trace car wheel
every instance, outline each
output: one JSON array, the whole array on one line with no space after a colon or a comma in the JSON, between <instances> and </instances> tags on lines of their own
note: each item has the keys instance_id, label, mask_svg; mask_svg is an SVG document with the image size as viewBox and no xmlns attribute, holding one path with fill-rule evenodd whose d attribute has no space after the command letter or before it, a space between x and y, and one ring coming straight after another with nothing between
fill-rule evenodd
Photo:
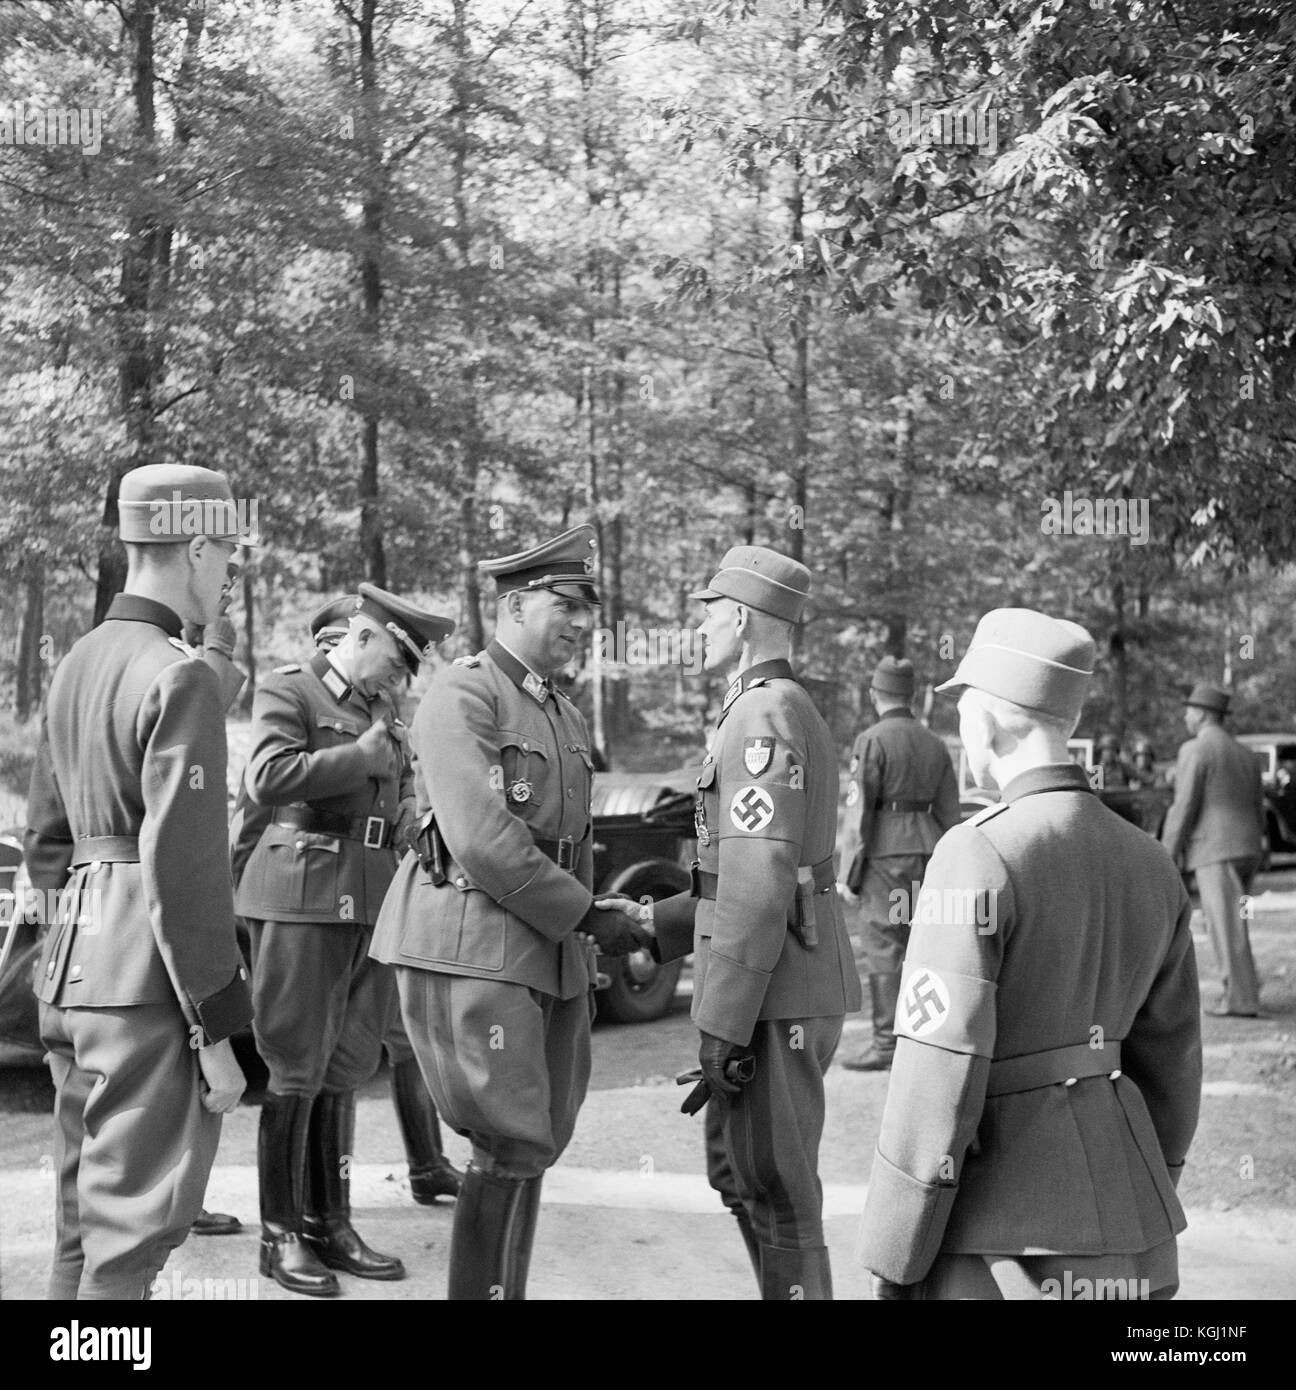
<instances>
[{"instance_id":1,"label":"car wheel","mask_svg":"<svg viewBox=\"0 0 1296 1390\"><path fill-rule=\"evenodd\" d=\"M646 949L621 958L600 958L600 967L611 976L611 985L596 992L599 1019L620 1023L639 1023L651 1021L665 1014L673 1001L683 963L682 959L659 965ZM657 901L683 891L689 884L689 875L680 866L664 861L645 860L625 870L602 885L600 892L621 892L637 899L648 897Z\"/></svg>"},{"instance_id":2,"label":"car wheel","mask_svg":"<svg viewBox=\"0 0 1296 1390\"><path fill-rule=\"evenodd\" d=\"M675 994L683 962L678 960L659 966L647 950L643 950L620 959L610 987L597 993L599 1017L617 1023L636 1023L654 1020L667 1012Z\"/></svg>"}]
</instances>

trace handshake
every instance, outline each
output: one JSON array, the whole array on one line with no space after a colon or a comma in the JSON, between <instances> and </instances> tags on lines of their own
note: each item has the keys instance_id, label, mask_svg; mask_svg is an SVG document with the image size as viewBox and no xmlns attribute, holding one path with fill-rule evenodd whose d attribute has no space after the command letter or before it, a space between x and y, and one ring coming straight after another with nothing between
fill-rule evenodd
<instances>
[{"instance_id":1,"label":"handshake","mask_svg":"<svg viewBox=\"0 0 1296 1390\"><path fill-rule=\"evenodd\" d=\"M651 946L655 939L652 927L652 904L642 904L619 892L598 897L578 924L576 930L591 937L602 955L622 956Z\"/></svg>"}]
</instances>

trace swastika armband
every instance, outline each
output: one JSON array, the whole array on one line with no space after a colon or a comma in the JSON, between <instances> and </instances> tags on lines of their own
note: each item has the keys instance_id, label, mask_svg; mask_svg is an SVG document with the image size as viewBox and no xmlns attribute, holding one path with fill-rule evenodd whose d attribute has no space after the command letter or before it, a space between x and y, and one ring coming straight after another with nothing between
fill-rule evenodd
<instances>
[{"instance_id":1,"label":"swastika armband","mask_svg":"<svg viewBox=\"0 0 1296 1390\"><path fill-rule=\"evenodd\" d=\"M776 784L761 785L750 781L738 786L731 793L726 789L721 792L719 812L721 838L743 837L776 839L799 838L803 830L805 811L805 791Z\"/></svg>"},{"instance_id":2,"label":"swastika armband","mask_svg":"<svg viewBox=\"0 0 1296 1390\"><path fill-rule=\"evenodd\" d=\"M895 1030L897 1034L950 1051L992 1057L996 1030L995 1010L996 983L907 961L896 1013Z\"/></svg>"}]
</instances>

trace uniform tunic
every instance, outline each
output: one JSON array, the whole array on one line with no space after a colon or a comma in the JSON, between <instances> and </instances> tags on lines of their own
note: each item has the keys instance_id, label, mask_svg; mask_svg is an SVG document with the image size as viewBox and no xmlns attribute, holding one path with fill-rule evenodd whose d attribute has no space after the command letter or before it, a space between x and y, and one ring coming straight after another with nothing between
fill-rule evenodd
<instances>
[{"instance_id":1,"label":"uniform tunic","mask_svg":"<svg viewBox=\"0 0 1296 1390\"><path fill-rule=\"evenodd\" d=\"M854 937L858 962L872 975L898 972L907 943L910 900L922 880L930 855L941 835L961 820L956 776L946 746L906 709L887 709L875 724L858 736L853 747L847 797L848 827L843 859L849 866L847 884L861 896Z\"/></svg>"},{"instance_id":2,"label":"uniform tunic","mask_svg":"<svg viewBox=\"0 0 1296 1390\"><path fill-rule=\"evenodd\" d=\"M1059 1256L1077 1278L1090 1269L1142 1277L1171 1290L1177 1281L1173 1238L1187 1224L1173 1187L1197 1124L1201 1079L1200 1021L1189 900L1173 864L1157 843L1101 805L1079 768L1067 765L1035 768L1010 781L1001 803L946 834L934 852L916 909L897 1015L898 1044L863 1220L860 1251L864 1265L897 1284L916 1284L932 1272L935 1288L957 1297L946 1277L952 1264L980 1268L980 1281L966 1280L963 1296L1039 1296L1037 1257Z\"/></svg>"},{"instance_id":3,"label":"uniform tunic","mask_svg":"<svg viewBox=\"0 0 1296 1390\"><path fill-rule=\"evenodd\" d=\"M37 976L42 1031L56 1087L57 1239L50 1297L139 1298L198 1214L219 1138L220 1117L202 1107L196 1048L221 1041L247 1024L252 1010L236 940L225 840L226 756L224 714L216 675L180 642L181 620L167 607L137 595L119 594L101 625L78 641L57 668L50 688L30 790L25 854L34 888L68 890L72 909L48 932Z\"/></svg>"},{"instance_id":4,"label":"uniform tunic","mask_svg":"<svg viewBox=\"0 0 1296 1390\"><path fill-rule=\"evenodd\" d=\"M861 990L835 889L837 762L829 730L786 661L751 666L729 687L717 732L698 779L698 871L716 877L713 898L671 898L656 906L657 949L664 961L694 951L693 1019L703 1031L755 1050L755 1079L725 1105L712 1101L711 1127L720 1129L722 1142L708 1145L709 1178L729 1206L744 1205L761 1243L786 1248L822 1247L822 1200L816 1165L824 1115L823 1077L840 1037L843 1015L861 1006ZM812 906L816 945L803 945L788 925L799 887Z\"/></svg>"},{"instance_id":5,"label":"uniform tunic","mask_svg":"<svg viewBox=\"0 0 1296 1390\"><path fill-rule=\"evenodd\" d=\"M472 1141L476 1166L511 1179L538 1176L554 1163L569 1142L588 1081L592 950L573 933L592 903L593 848L590 803L593 767L586 725L578 710L496 641L485 652L438 671L421 702L412 726L419 813L432 810L447 851L444 883L437 884L414 853L406 854L384 904L371 949L376 959L396 965L406 1030L438 1110L451 1126Z\"/></svg>"},{"instance_id":6,"label":"uniform tunic","mask_svg":"<svg viewBox=\"0 0 1296 1390\"><path fill-rule=\"evenodd\" d=\"M244 807L233 858L239 868L235 907L250 922L257 1044L270 1072L270 1089L280 1095L352 1091L376 1071L394 1003L394 979L368 958L372 928L398 861L390 836L402 799L413 794L404 733L385 694L368 701L351 687L323 652L306 665L280 668L259 687L254 704L252 749L243 782L253 805ZM394 759L386 777L374 778L357 739L383 719L391 729ZM280 823L296 813L326 817L316 829Z\"/></svg>"}]
</instances>

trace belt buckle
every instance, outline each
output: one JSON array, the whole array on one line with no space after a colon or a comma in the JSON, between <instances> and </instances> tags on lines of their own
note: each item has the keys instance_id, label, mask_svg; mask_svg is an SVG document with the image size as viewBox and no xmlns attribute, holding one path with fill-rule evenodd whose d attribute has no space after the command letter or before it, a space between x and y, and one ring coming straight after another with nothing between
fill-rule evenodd
<instances>
[{"instance_id":1,"label":"belt buckle","mask_svg":"<svg viewBox=\"0 0 1296 1390\"><path fill-rule=\"evenodd\" d=\"M387 823L385 818L380 816L371 816L367 818L363 842L366 848L379 849L383 848Z\"/></svg>"},{"instance_id":2,"label":"belt buckle","mask_svg":"<svg viewBox=\"0 0 1296 1390\"><path fill-rule=\"evenodd\" d=\"M570 872L575 866L575 843L571 837L562 837L557 842L557 864L560 869Z\"/></svg>"}]
</instances>

